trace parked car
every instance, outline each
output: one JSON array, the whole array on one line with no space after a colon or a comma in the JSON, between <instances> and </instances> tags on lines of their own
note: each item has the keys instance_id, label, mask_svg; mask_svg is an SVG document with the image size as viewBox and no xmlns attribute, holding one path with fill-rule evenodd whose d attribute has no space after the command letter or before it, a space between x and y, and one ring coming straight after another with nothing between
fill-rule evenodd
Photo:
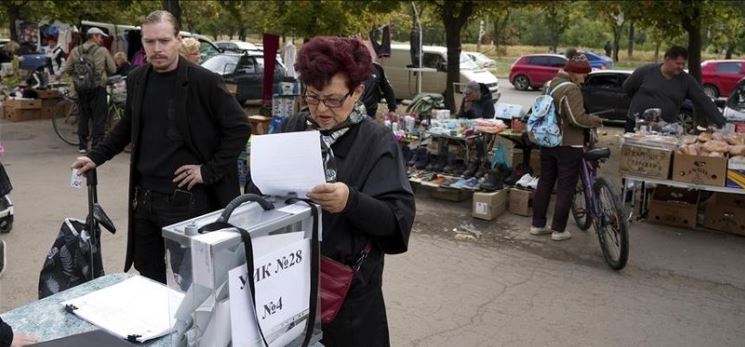
<instances>
[{"instance_id":1,"label":"parked car","mask_svg":"<svg viewBox=\"0 0 745 347\"><path fill-rule=\"evenodd\" d=\"M496 70L496 62L492 59L482 53L478 52L462 52L474 61L477 65L483 69L490 71Z\"/></svg>"},{"instance_id":2,"label":"parked car","mask_svg":"<svg viewBox=\"0 0 745 347\"><path fill-rule=\"evenodd\" d=\"M631 75L633 71L611 70L597 70L588 74L585 79L582 89L586 112L591 113L596 113L604 120L604 124L623 125L625 123L631 101L622 87L625 80ZM693 106L691 100L685 100L681 107L679 120L686 129L692 129L694 125L693 120Z\"/></svg>"},{"instance_id":3,"label":"parked car","mask_svg":"<svg viewBox=\"0 0 745 347\"><path fill-rule=\"evenodd\" d=\"M237 40L230 41L216 41L215 45L224 51L228 52L233 52L242 53L246 51L252 51L261 50L257 46L251 43L246 42Z\"/></svg>"},{"instance_id":4,"label":"parked car","mask_svg":"<svg viewBox=\"0 0 745 347\"><path fill-rule=\"evenodd\" d=\"M718 100L716 102L718 106L723 108L723 116L730 122L737 124L743 124L739 126L745 128L745 78L742 78L733 89L726 101Z\"/></svg>"},{"instance_id":5,"label":"parked car","mask_svg":"<svg viewBox=\"0 0 745 347\"><path fill-rule=\"evenodd\" d=\"M701 65L701 69L704 92L710 97L714 99L720 97L725 97L729 96L737 84L745 75L745 60L706 60Z\"/></svg>"},{"instance_id":6,"label":"parked car","mask_svg":"<svg viewBox=\"0 0 745 347\"><path fill-rule=\"evenodd\" d=\"M392 53L390 58L380 61L386 75L394 90L397 99L413 99L417 93L417 74L422 73L422 92L444 94L447 86L447 48L440 46L423 46L422 65L426 70L422 72L411 71L411 63L410 46L406 44L393 44L391 47ZM456 91L471 80L485 85L490 91L495 102L500 99L499 80L494 74L480 67L470 58L461 52L460 61L460 79ZM458 96L456 94L456 102L459 103Z\"/></svg>"},{"instance_id":7,"label":"parked car","mask_svg":"<svg viewBox=\"0 0 745 347\"><path fill-rule=\"evenodd\" d=\"M264 61L263 54L259 52L248 52L241 54L229 52L225 52L214 56L201 64L205 68L222 76L226 82L236 84L237 88L236 99L242 104L249 100L260 100L262 97L262 91L264 71ZM275 84L280 81L286 76L286 71L284 65L277 60L274 75Z\"/></svg>"},{"instance_id":8,"label":"parked car","mask_svg":"<svg viewBox=\"0 0 745 347\"><path fill-rule=\"evenodd\" d=\"M549 81L556 75L559 70L565 66L567 59L563 56L555 54L533 54L521 56L511 66L509 80L517 90L527 90L531 88L537 89L542 87L545 83Z\"/></svg>"},{"instance_id":9,"label":"parked car","mask_svg":"<svg viewBox=\"0 0 745 347\"><path fill-rule=\"evenodd\" d=\"M595 69L611 69L613 66L613 59L604 55L600 54L590 51L581 51L588 59L592 68Z\"/></svg>"}]
</instances>

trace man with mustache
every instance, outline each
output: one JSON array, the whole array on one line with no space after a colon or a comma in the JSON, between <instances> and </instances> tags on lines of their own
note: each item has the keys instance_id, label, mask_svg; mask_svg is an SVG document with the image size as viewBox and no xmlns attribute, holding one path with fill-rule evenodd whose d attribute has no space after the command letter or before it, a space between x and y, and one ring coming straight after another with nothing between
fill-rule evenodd
<instances>
[{"instance_id":1,"label":"man with mustache","mask_svg":"<svg viewBox=\"0 0 745 347\"><path fill-rule=\"evenodd\" d=\"M104 140L86 156L77 158L71 167L79 169L82 174L119 154L130 141L134 146L131 157L129 198L130 204L128 241L125 272L133 265L142 275L161 282L166 283L165 250L161 230L165 226L198 216L224 207L240 193L237 166L237 157L245 146L250 130L248 119L234 97L229 94L220 76L201 67L187 62L179 53L182 43L176 19L170 12L156 11L148 15L142 23L142 42L149 62L129 73L127 83L127 99L123 118Z\"/></svg>"}]
</instances>

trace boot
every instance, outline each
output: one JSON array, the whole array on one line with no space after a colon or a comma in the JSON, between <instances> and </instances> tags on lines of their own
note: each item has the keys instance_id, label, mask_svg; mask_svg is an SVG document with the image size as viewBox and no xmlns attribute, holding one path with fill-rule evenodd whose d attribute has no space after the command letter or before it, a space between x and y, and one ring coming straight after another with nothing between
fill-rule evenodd
<instances>
[{"instance_id":1,"label":"boot","mask_svg":"<svg viewBox=\"0 0 745 347\"><path fill-rule=\"evenodd\" d=\"M428 161L425 167L426 172L427 171L436 171L435 168L437 165L439 157L438 155L428 154Z\"/></svg>"},{"instance_id":2,"label":"boot","mask_svg":"<svg viewBox=\"0 0 745 347\"><path fill-rule=\"evenodd\" d=\"M510 186L514 186L519 179L526 173L524 169L522 164L518 164L509 176L505 178L504 182L505 184Z\"/></svg>"},{"instance_id":3,"label":"boot","mask_svg":"<svg viewBox=\"0 0 745 347\"><path fill-rule=\"evenodd\" d=\"M413 166L414 158L414 151L411 150L408 145L404 145L401 149L401 153L403 158L404 163L406 163L408 168L409 167Z\"/></svg>"},{"instance_id":4,"label":"boot","mask_svg":"<svg viewBox=\"0 0 745 347\"><path fill-rule=\"evenodd\" d=\"M447 165L443 168L443 172L449 175L454 175L456 172L458 159L455 153L449 152L447 156ZM459 170L458 173L460 172Z\"/></svg>"},{"instance_id":5,"label":"boot","mask_svg":"<svg viewBox=\"0 0 745 347\"><path fill-rule=\"evenodd\" d=\"M436 161L432 168L432 171L439 172L443 172L443 170L447 165L448 163L449 153L445 152L442 152L438 154Z\"/></svg>"},{"instance_id":6,"label":"boot","mask_svg":"<svg viewBox=\"0 0 745 347\"><path fill-rule=\"evenodd\" d=\"M413 165L416 169L421 170L425 169L428 163L429 163L429 159L430 155L425 147L420 147L415 150L413 161L414 161Z\"/></svg>"},{"instance_id":7,"label":"boot","mask_svg":"<svg viewBox=\"0 0 745 347\"><path fill-rule=\"evenodd\" d=\"M480 164L475 174L476 177L480 178L485 176L486 174L490 169L489 164L490 166L489 160L483 159L482 159Z\"/></svg>"},{"instance_id":8,"label":"boot","mask_svg":"<svg viewBox=\"0 0 745 347\"><path fill-rule=\"evenodd\" d=\"M477 157L473 157L475 158L471 158L465 171L463 171L462 176L465 178L470 178L475 176L481 165L481 159Z\"/></svg>"},{"instance_id":9,"label":"boot","mask_svg":"<svg viewBox=\"0 0 745 347\"><path fill-rule=\"evenodd\" d=\"M480 186L481 189L487 191L494 191L503 189L502 180L503 182L502 170L496 169L487 171L486 175L483 181Z\"/></svg>"}]
</instances>

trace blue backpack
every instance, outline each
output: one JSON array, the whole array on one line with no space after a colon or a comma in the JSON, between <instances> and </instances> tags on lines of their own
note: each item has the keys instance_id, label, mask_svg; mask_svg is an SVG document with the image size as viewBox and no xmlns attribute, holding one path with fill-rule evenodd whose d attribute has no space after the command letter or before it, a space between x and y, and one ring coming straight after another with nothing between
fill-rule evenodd
<instances>
[{"instance_id":1,"label":"blue backpack","mask_svg":"<svg viewBox=\"0 0 745 347\"><path fill-rule=\"evenodd\" d=\"M549 85L546 94L540 95L535 99L531 108L531 114L528 119L527 126L528 136L533 143L542 147L556 147L562 144L562 131L559 123L558 116L552 94L563 85L568 84L573 84L568 81L561 83L554 88ZM548 90L551 90L550 94Z\"/></svg>"}]
</instances>

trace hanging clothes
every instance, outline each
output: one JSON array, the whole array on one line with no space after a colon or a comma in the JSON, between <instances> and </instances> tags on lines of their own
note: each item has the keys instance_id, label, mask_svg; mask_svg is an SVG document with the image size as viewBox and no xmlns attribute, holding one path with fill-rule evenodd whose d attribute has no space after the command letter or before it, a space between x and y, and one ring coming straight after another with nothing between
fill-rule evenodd
<instances>
[{"instance_id":1,"label":"hanging clothes","mask_svg":"<svg viewBox=\"0 0 745 347\"><path fill-rule=\"evenodd\" d=\"M263 36L263 46L264 68L262 101L262 105L271 107L272 103L272 95L274 91L273 87L274 81L274 74L276 63L276 58L279 45L279 36L265 33Z\"/></svg>"},{"instance_id":2,"label":"hanging clothes","mask_svg":"<svg viewBox=\"0 0 745 347\"><path fill-rule=\"evenodd\" d=\"M410 51L412 64L411 66L416 68L420 67L420 35L418 27L413 26L410 34Z\"/></svg>"},{"instance_id":3,"label":"hanging clothes","mask_svg":"<svg viewBox=\"0 0 745 347\"><path fill-rule=\"evenodd\" d=\"M385 25L380 28L373 30L369 32L369 36L372 46L375 51L378 58L390 57L391 53L391 40L390 25ZM379 44L377 41L378 33L381 33L381 41Z\"/></svg>"},{"instance_id":4,"label":"hanging clothes","mask_svg":"<svg viewBox=\"0 0 745 347\"><path fill-rule=\"evenodd\" d=\"M287 76L289 77L296 78L297 73L296 72L294 66L296 55L296 47L292 41L288 41L285 47L284 58L284 63L286 68Z\"/></svg>"}]
</instances>

